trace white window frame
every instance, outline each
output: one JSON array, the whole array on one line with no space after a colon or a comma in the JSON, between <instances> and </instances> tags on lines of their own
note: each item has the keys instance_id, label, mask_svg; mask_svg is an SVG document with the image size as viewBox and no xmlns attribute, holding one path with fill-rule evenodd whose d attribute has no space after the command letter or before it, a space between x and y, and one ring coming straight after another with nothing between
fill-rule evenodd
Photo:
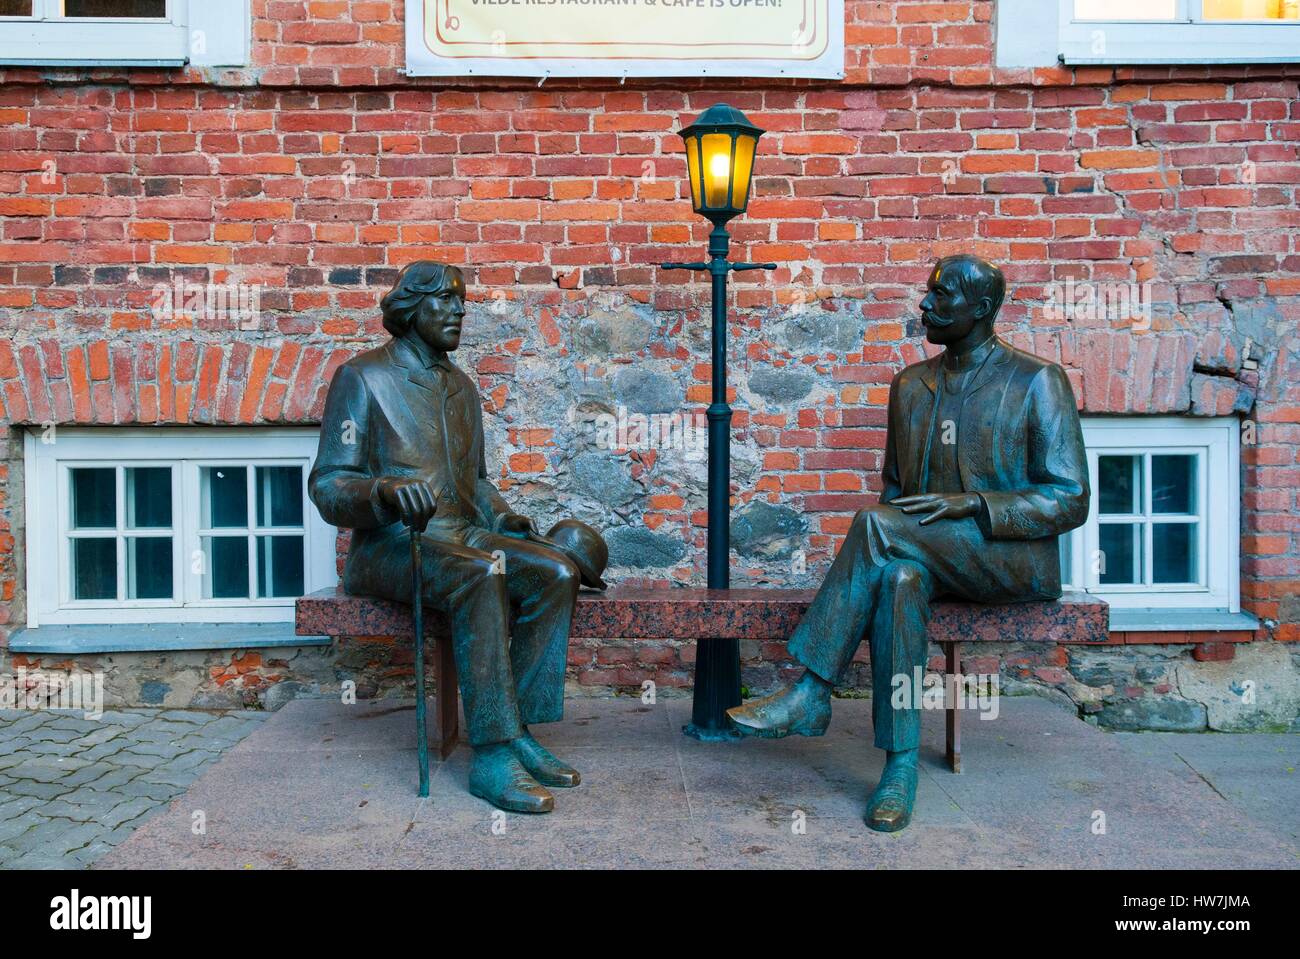
<instances>
[{"instance_id":1,"label":"white window frame","mask_svg":"<svg viewBox=\"0 0 1300 959\"><path fill-rule=\"evenodd\" d=\"M27 17L0 17L0 65L57 66L243 66L247 64L251 32L251 0L167 0L165 18L63 18L63 0L33 0L33 14Z\"/></svg>"},{"instance_id":2,"label":"white window frame","mask_svg":"<svg viewBox=\"0 0 1300 959\"><path fill-rule=\"evenodd\" d=\"M1109 64L1300 62L1300 22L1272 20L1232 21L1212 21L1203 19L1203 0L1178 0L1174 20L1105 21L1075 19L1075 0L1057 0L1059 7L1059 39L1060 61L1068 65Z\"/></svg>"},{"instance_id":3,"label":"white window frame","mask_svg":"<svg viewBox=\"0 0 1300 959\"><path fill-rule=\"evenodd\" d=\"M204 599L201 576L191 575L189 559L201 546L198 469L208 465L303 466L304 593L337 585L337 529L323 521L307 497L307 477L317 450L318 430L281 428L229 429L167 429L150 427L90 429L57 427L49 443L43 430L29 430L24 438L26 504L27 626L147 623L265 623L293 621L295 596L260 599ZM70 552L68 544L68 470L78 467L118 467L119 520L122 515L122 467L172 465L174 593L173 599L75 600L70 599ZM232 530L220 532L248 536L252 550L258 534L271 535L276 529ZM118 557L119 585L127 573L121 544Z\"/></svg>"},{"instance_id":4,"label":"white window frame","mask_svg":"<svg viewBox=\"0 0 1300 959\"><path fill-rule=\"evenodd\" d=\"M1068 545L1069 568L1061 571L1069 586L1099 596L1116 609L1196 609L1240 612L1240 530L1239 421L1233 417L1193 418L1160 416L1156 417L1086 417L1082 419L1092 494L1086 525L1072 532ZM1198 470L1198 511L1202 516L1197 560L1202 584L1101 585L1095 565L1086 558L1098 555L1099 528L1098 456L1110 454L1158 455L1168 453L1195 453L1201 456L1202 469ZM1151 563L1149 535L1143 549L1143 564ZM1148 470L1143 489L1150 483Z\"/></svg>"}]
</instances>

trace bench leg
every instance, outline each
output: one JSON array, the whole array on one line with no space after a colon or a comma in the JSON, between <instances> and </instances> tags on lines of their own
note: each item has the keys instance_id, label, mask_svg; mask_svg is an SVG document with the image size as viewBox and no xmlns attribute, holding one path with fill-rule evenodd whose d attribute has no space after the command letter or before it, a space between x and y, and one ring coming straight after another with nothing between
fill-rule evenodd
<instances>
[{"instance_id":1,"label":"bench leg","mask_svg":"<svg viewBox=\"0 0 1300 959\"><path fill-rule=\"evenodd\" d=\"M458 718L459 714L458 689L458 679L452 644L449 639L440 639L437 643L436 709L437 715L437 746L440 758L445 760L456 747L458 739Z\"/></svg>"},{"instance_id":2,"label":"bench leg","mask_svg":"<svg viewBox=\"0 0 1300 959\"><path fill-rule=\"evenodd\" d=\"M941 644L945 652L946 691L946 759L953 773L961 773L961 754L960 711L957 707L956 680L960 672L960 643L954 641Z\"/></svg>"}]
</instances>

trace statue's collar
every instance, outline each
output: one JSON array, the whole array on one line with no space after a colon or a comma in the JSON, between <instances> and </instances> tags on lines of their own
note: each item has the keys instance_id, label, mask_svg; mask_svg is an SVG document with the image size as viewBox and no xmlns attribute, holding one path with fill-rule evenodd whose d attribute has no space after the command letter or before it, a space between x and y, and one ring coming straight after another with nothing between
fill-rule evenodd
<instances>
[{"instance_id":1,"label":"statue's collar","mask_svg":"<svg viewBox=\"0 0 1300 959\"><path fill-rule=\"evenodd\" d=\"M987 339L969 353L962 355L953 354L950 350L945 350L942 355L941 363L945 370L956 373L969 371L982 365L996 345L997 341L996 335L991 335Z\"/></svg>"},{"instance_id":2,"label":"statue's collar","mask_svg":"<svg viewBox=\"0 0 1300 959\"><path fill-rule=\"evenodd\" d=\"M395 340L395 348L399 363L405 367L431 370L436 367L451 373L455 368L446 352L429 347L421 341L417 344L407 337L402 337Z\"/></svg>"},{"instance_id":3,"label":"statue's collar","mask_svg":"<svg viewBox=\"0 0 1300 959\"><path fill-rule=\"evenodd\" d=\"M968 395L981 388L991 381L994 370L1010 356L1004 344L994 335L965 357L960 358L960 366L948 368L947 372L956 374L974 370L969 383L964 384L964 393ZM923 364L920 379L932 393L936 390L937 375L940 368L945 365L948 355L946 351L932 357Z\"/></svg>"},{"instance_id":4,"label":"statue's collar","mask_svg":"<svg viewBox=\"0 0 1300 959\"><path fill-rule=\"evenodd\" d=\"M395 338L389 348L394 364L404 370L408 381L423 389L450 398L461 391L466 378L454 374L458 370L445 354L432 350L420 351L404 338ZM434 374L434 369L441 369L446 375L440 377Z\"/></svg>"}]
</instances>

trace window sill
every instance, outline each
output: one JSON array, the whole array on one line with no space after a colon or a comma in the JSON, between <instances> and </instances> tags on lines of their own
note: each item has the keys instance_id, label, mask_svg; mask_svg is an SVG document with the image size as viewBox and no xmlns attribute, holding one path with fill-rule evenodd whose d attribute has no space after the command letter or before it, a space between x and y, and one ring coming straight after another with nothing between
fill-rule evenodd
<instances>
[{"instance_id":1,"label":"window sill","mask_svg":"<svg viewBox=\"0 0 1300 959\"><path fill-rule=\"evenodd\" d=\"M0 67L34 67L75 69L80 68L126 67L137 68L182 68L190 62L185 58L178 59L172 58L150 59L145 58L133 59L118 58L102 59L88 59L80 58L66 59L6 57L0 59Z\"/></svg>"},{"instance_id":2,"label":"window sill","mask_svg":"<svg viewBox=\"0 0 1300 959\"><path fill-rule=\"evenodd\" d=\"M19 629L10 638L8 648L11 653L38 654L72 654L273 648L330 645L330 637L296 635L294 622L277 623L229 624L193 624L189 623L98 625L77 626L49 625L33 629Z\"/></svg>"},{"instance_id":3,"label":"window sill","mask_svg":"<svg viewBox=\"0 0 1300 959\"><path fill-rule=\"evenodd\" d=\"M1225 609L1174 609L1142 608L1120 609L1112 606L1110 610L1110 632L1180 632L1184 633L1207 632L1255 632L1259 627L1259 620L1250 613L1242 612L1233 613Z\"/></svg>"}]
</instances>

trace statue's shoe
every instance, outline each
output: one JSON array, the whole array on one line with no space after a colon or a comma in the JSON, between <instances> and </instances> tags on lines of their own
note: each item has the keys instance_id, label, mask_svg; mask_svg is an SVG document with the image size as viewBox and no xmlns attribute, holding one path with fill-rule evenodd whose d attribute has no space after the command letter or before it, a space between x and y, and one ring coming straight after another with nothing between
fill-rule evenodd
<instances>
[{"instance_id":1,"label":"statue's shoe","mask_svg":"<svg viewBox=\"0 0 1300 959\"><path fill-rule=\"evenodd\" d=\"M559 759L547 750L529 733L525 732L523 736L511 741L510 748L514 755L531 775L544 786L564 788L576 787L582 781L579 772Z\"/></svg>"},{"instance_id":2,"label":"statue's shoe","mask_svg":"<svg viewBox=\"0 0 1300 959\"><path fill-rule=\"evenodd\" d=\"M507 743L474 749L469 776L469 788L471 793L506 811L521 813L547 813L553 809L554 799L551 793L535 779L521 763Z\"/></svg>"},{"instance_id":3,"label":"statue's shoe","mask_svg":"<svg viewBox=\"0 0 1300 959\"><path fill-rule=\"evenodd\" d=\"M736 729L746 735L768 738L779 738L789 735L820 736L825 733L832 715L829 700L797 685L780 692L727 710L727 714Z\"/></svg>"},{"instance_id":4,"label":"statue's shoe","mask_svg":"<svg viewBox=\"0 0 1300 959\"><path fill-rule=\"evenodd\" d=\"M917 787L918 772L914 759L910 762L888 762L878 785L869 798L865 822L871 830L882 832L898 832L910 825Z\"/></svg>"}]
</instances>

